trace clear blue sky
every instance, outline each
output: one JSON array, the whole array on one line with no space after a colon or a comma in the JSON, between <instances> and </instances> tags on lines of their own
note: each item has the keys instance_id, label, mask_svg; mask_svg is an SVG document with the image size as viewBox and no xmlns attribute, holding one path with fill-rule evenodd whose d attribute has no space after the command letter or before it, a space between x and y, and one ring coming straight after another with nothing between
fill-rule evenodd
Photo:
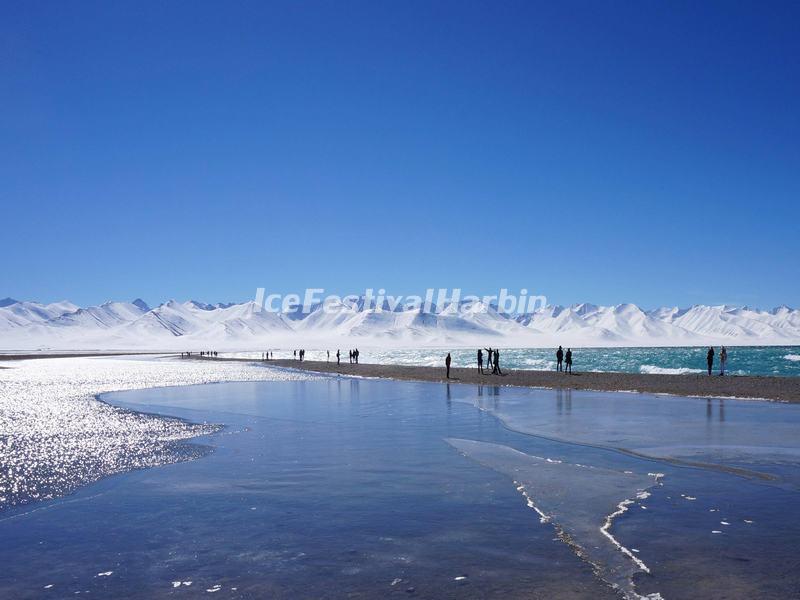
<instances>
[{"instance_id":1,"label":"clear blue sky","mask_svg":"<svg viewBox=\"0 0 800 600\"><path fill-rule=\"evenodd\" d=\"M315 286L342 293L382 286L395 293L421 293L426 287L458 287L480 294L524 286L557 302L638 303L644 306L726 302L768 307L800 299L800 4L723 2L369 2L7 2L0 17L0 296L49 301L65 298L84 304L140 296L152 304L168 299L249 300L257 286L281 293Z\"/></svg>"}]
</instances>

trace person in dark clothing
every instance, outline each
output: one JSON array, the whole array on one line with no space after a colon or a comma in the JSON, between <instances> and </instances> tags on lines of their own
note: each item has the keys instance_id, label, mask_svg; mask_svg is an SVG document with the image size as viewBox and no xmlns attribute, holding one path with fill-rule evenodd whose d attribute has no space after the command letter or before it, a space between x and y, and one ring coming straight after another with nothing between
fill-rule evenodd
<instances>
[{"instance_id":1,"label":"person in dark clothing","mask_svg":"<svg viewBox=\"0 0 800 600\"><path fill-rule=\"evenodd\" d=\"M358 364L359 360L360 351L356 348L354 352L354 355L355 363Z\"/></svg>"},{"instance_id":2,"label":"person in dark clothing","mask_svg":"<svg viewBox=\"0 0 800 600\"><path fill-rule=\"evenodd\" d=\"M448 353L445 360L446 370L446 379L450 379L451 356L451 355L452 354Z\"/></svg>"},{"instance_id":3,"label":"person in dark clothing","mask_svg":"<svg viewBox=\"0 0 800 600\"><path fill-rule=\"evenodd\" d=\"M559 346L559 347L556 353L557 363L557 371L563 371L563 358L564 354L562 346Z\"/></svg>"},{"instance_id":4,"label":"person in dark clothing","mask_svg":"<svg viewBox=\"0 0 800 600\"><path fill-rule=\"evenodd\" d=\"M503 375L502 371L500 370L499 359L499 350L494 348L493 359L493 368L492 373Z\"/></svg>"},{"instance_id":5,"label":"person in dark clothing","mask_svg":"<svg viewBox=\"0 0 800 600\"><path fill-rule=\"evenodd\" d=\"M707 359L708 375L711 375L713 367L714 357L715 352L713 347L709 347L709 349L707 353Z\"/></svg>"},{"instance_id":6,"label":"person in dark clothing","mask_svg":"<svg viewBox=\"0 0 800 600\"><path fill-rule=\"evenodd\" d=\"M489 348L484 348L485 351L486 349L487 355L487 368L492 368L493 360L493 351L491 347Z\"/></svg>"},{"instance_id":7,"label":"person in dark clothing","mask_svg":"<svg viewBox=\"0 0 800 600\"><path fill-rule=\"evenodd\" d=\"M725 376L725 371L727 360L727 351L724 345L723 347L722 345L719 356L720 366L720 376Z\"/></svg>"},{"instance_id":8,"label":"person in dark clothing","mask_svg":"<svg viewBox=\"0 0 800 600\"><path fill-rule=\"evenodd\" d=\"M572 365L572 353L571 348L568 348L565 355L565 362L566 366L565 371L571 373Z\"/></svg>"},{"instance_id":9,"label":"person in dark clothing","mask_svg":"<svg viewBox=\"0 0 800 600\"><path fill-rule=\"evenodd\" d=\"M337 366L340 365L340 351L338 348L336 354Z\"/></svg>"},{"instance_id":10,"label":"person in dark clothing","mask_svg":"<svg viewBox=\"0 0 800 600\"><path fill-rule=\"evenodd\" d=\"M349 361L351 365L353 362L353 352L351 349L349 352Z\"/></svg>"},{"instance_id":11,"label":"person in dark clothing","mask_svg":"<svg viewBox=\"0 0 800 600\"><path fill-rule=\"evenodd\" d=\"M478 349L477 354L477 358L478 370L480 374L483 374L483 353L481 349Z\"/></svg>"}]
</instances>

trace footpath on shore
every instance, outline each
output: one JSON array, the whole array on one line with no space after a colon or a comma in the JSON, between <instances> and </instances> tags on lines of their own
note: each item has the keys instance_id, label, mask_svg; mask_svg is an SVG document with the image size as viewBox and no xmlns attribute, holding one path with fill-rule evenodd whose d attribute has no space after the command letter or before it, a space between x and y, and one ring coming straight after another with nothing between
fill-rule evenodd
<instances>
[{"instance_id":1,"label":"footpath on shore","mask_svg":"<svg viewBox=\"0 0 800 600\"><path fill-rule=\"evenodd\" d=\"M570 374L552 371L518 370L503 370L504 375L480 374L476 368L451 368L451 378L446 380L444 367L413 366L363 363L358 364L317 361L284 359L265 361L254 359L214 357L202 357L203 360L255 362L266 365L298 369L314 372L401 380L469 384L607 391L627 391L684 396L762 399L794 403L800 403L800 377L747 376L691 374L647 374L604 372L577 372Z\"/></svg>"}]
</instances>

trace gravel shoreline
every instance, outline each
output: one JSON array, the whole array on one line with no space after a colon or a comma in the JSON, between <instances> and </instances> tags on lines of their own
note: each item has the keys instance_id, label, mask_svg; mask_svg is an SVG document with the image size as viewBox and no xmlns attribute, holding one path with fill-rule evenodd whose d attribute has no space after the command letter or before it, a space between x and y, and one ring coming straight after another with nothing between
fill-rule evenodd
<instances>
[{"instance_id":1,"label":"gravel shoreline","mask_svg":"<svg viewBox=\"0 0 800 600\"><path fill-rule=\"evenodd\" d=\"M283 360L260 361L251 359L225 358L208 358L208 360L243 361L324 373L404 380L446 383L454 383L606 391L626 391L694 397L715 397L771 400L792 403L800 403L800 377L745 376L692 374L647 374L604 372L577 372L570 374L548 371L522 370L504 370L504 376L477 373L477 369L451 368L451 380L446 380L444 367L412 366L364 363L356 365L348 362L337 366L335 362Z\"/></svg>"},{"instance_id":2,"label":"gravel shoreline","mask_svg":"<svg viewBox=\"0 0 800 600\"><path fill-rule=\"evenodd\" d=\"M800 377L751 376L729 375L724 376L697 374L653 374L602 372L576 372L572 374L535 370L504 370L504 375L479 374L476 369L451 368L451 380L446 380L444 364L438 367L364 363L358 364L312 361L300 361L289 359L262 361L250 358L204 357L194 354L189 360L201 360L254 363L321 373L415 381L525 387L604 391L622 391L674 395L688 397L713 397L770 400L791 403L800 403ZM14 366L12 361L29 359L127 355L151 353L95 353L88 352L64 354L15 354L0 355L0 363L7 361L5 367Z\"/></svg>"}]
</instances>

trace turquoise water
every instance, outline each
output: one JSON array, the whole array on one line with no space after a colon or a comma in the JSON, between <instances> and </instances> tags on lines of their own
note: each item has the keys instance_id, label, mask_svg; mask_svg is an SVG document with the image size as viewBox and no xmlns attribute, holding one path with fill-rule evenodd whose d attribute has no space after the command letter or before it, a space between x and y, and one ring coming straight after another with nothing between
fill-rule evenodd
<instances>
[{"instance_id":1,"label":"turquoise water","mask_svg":"<svg viewBox=\"0 0 800 600\"><path fill-rule=\"evenodd\" d=\"M588 372L595 371L610 372L679 374L706 373L706 347L618 347L614 348L573 348L573 370ZM726 372L733 375L800 376L800 346L728 346L728 361ZM420 366L443 366L447 352L451 352L454 367L475 367L477 349L424 348L416 349L381 349L361 347L360 363L394 364ZM501 348L501 367L511 369L550 370L556 367L555 348ZM306 360L327 360L326 349L307 349ZM229 356L260 358L261 354L257 352L224 353ZM292 358L292 352L287 350L274 350L274 358ZM719 373L719 347L715 347L715 372ZM347 362L347 347L342 352L342 361ZM330 350L331 360L335 360L335 348Z\"/></svg>"},{"instance_id":2,"label":"turquoise water","mask_svg":"<svg viewBox=\"0 0 800 600\"><path fill-rule=\"evenodd\" d=\"M577 371L604 371L638 373L702 373L706 371L706 347L633 347L629 348L573 348L573 369ZM737 347L729 346L727 372L738 375L800 376L800 346L789 346ZM420 349L416 350L372 350L362 351L362 362L435 366L441 366L448 349ZM539 370L556 369L555 349L527 348L501 348L501 366L511 369L526 369ZM476 350L451 350L454 366L465 367L475 367ZM715 369L719 370L718 353L720 348L716 346ZM309 353L309 359L315 358Z\"/></svg>"}]
</instances>

